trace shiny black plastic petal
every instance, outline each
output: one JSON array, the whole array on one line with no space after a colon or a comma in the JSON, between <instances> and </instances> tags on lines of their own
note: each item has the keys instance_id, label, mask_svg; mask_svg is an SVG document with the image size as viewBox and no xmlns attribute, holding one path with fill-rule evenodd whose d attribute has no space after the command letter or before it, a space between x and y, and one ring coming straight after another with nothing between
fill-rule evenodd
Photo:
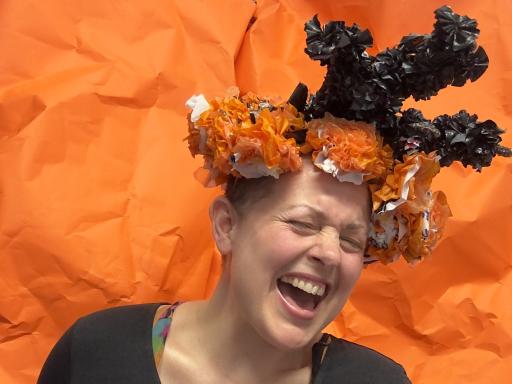
<instances>
[{"instance_id":1,"label":"shiny black plastic petal","mask_svg":"<svg viewBox=\"0 0 512 384\"><path fill-rule=\"evenodd\" d=\"M441 140L437 141L436 149L441 158L439 163L443 166L448 166L454 161L459 161L465 166L471 166L480 172L483 167L489 166L495 156L509 156L510 149L499 145L501 141L501 135L505 132L497 126L492 120L487 120L483 122L477 122L477 115L471 115L462 109L460 112L452 116L444 115L440 116L433 120L433 124L442 134Z\"/></svg>"}]
</instances>

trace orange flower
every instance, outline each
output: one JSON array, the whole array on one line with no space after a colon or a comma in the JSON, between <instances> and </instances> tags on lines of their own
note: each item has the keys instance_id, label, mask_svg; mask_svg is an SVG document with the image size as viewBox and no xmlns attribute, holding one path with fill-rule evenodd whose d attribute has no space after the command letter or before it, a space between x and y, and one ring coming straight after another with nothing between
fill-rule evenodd
<instances>
[{"instance_id":1,"label":"orange flower","mask_svg":"<svg viewBox=\"0 0 512 384\"><path fill-rule=\"evenodd\" d=\"M442 237L442 233L448 217L452 215L447 202L445 194L441 191L437 191L430 197L427 210L421 212L412 229L407 246L403 251L403 255L406 260L410 262L417 259L422 259L430 255L433 249L437 244L438 240Z\"/></svg>"},{"instance_id":2,"label":"orange flower","mask_svg":"<svg viewBox=\"0 0 512 384\"><path fill-rule=\"evenodd\" d=\"M304 123L302 116L295 107L286 103L271 105L268 99L259 98L253 94L248 94L242 97L232 96L221 98L217 98L209 102L209 109L201 113L196 121L192 121L189 114L189 134L187 138L192 155L202 154L205 158L204 168L210 172L210 178L201 177L202 182L210 185L225 181L227 175L242 176L249 178L270 175L278 177L280 173L299 170L302 165L298 146L293 138L287 138L286 134L295 130L303 129Z\"/></svg>"},{"instance_id":3,"label":"orange flower","mask_svg":"<svg viewBox=\"0 0 512 384\"><path fill-rule=\"evenodd\" d=\"M367 251L368 255L378 259L386 264L396 260L400 254L410 263L414 263L429 256L441 237L447 218L452 215L443 192L438 191L433 193L427 192L421 197L422 203L418 204L418 200L408 200L393 210L373 215L373 221L374 233L370 234L369 246Z\"/></svg>"},{"instance_id":4,"label":"orange flower","mask_svg":"<svg viewBox=\"0 0 512 384\"><path fill-rule=\"evenodd\" d=\"M365 181L384 178L389 168L392 164L392 149L387 145L383 146L382 139L377 133L373 125L362 122L351 121L341 118L337 118L327 113L322 119L315 119L308 123L308 130L303 153L310 148L314 151L312 155L314 161L320 153L333 162L340 171L347 172L362 173Z\"/></svg>"},{"instance_id":5,"label":"orange flower","mask_svg":"<svg viewBox=\"0 0 512 384\"><path fill-rule=\"evenodd\" d=\"M406 155L403 162L395 161L395 165L391 173L386 176L384 184L380 188L372 187L373 207L376 211L383 203L391 201L397 200L396 205L406 200L416 200L416 205L425 206L426 202L424 199L425 194L430 190L430 186L433 178L439 172L440 168L439 163L434 152L429 154L419 153L408 156Z\"/></svg>"}]
</instances>

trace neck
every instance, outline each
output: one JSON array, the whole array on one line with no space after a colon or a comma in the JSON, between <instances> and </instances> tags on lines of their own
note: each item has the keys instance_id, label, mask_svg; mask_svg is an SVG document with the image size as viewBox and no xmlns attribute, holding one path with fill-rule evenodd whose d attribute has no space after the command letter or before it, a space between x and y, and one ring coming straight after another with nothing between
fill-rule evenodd
<instances>
[{"instance_id":1,"label":"neck","mask_svg":"<svg viewBox=\"0 0 512 384\"><path fill-rule=\"evenodd\" d=\"M227 277L223 274L212 297L205 301L197 303L194 323L198 326L194 328L202 335L201 340L208 341L201 344L206 356L215 356L215 365L220 369L226 367L233 382L276 382L280 379L286 380L292 376L308 374L311 368L312 354L312 345L318 340L313 340L309 346L296 350L280 349L261 337L239 312L236 304L229 293Z\"/></svg>"}]
</instances>

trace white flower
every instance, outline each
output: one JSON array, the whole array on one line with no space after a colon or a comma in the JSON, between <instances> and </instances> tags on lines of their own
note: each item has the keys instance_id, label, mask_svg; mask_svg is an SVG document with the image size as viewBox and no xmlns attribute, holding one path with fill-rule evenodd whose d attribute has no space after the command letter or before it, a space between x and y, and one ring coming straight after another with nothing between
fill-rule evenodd
<instances>
[{"instance_id":1,"label":"white flower","mask_svg":"<svg viewBox=\"0 0 512 384\"><path fill-rule=\"evenodd\" d=\"M188 107L192 109L191 118L191 122L195 122L199 119L201 114L206 111L210 109L210 106L208 102L205 98L203 94L198 95L194 95L187 100L185 104Z\"/></svg>"},{"instance_id":2,"label":"white flower","mask_svg":"<svg viewBox=\"0 0 512 384\"><path fill-rule=\"evenodd\" d=\"M332 160L327 157L328 150L325 146L322 151L318 153L318 154L313 164L327 173L332 174L338 181L343 182L349 182L356 185L361 185L363 182L364 174L359 172L347 172L340 170L337 166Z\"/></svg>"},{"instance_id":3,"label":"white flower","mask_svg":"<svg viewBox=\"0 0 512 384\"><path fill-rule=\"evenodd\" d=\"M271 176L275 178L279 178L280 170L278 167L268 168L266 164L264 164L262 160L256 159L242 164L235 162L233 164L233 168L239 172L244 178L257 178L265 176ZM236 159L236 153L235 156Z\"/></svg>"}]
</instances>

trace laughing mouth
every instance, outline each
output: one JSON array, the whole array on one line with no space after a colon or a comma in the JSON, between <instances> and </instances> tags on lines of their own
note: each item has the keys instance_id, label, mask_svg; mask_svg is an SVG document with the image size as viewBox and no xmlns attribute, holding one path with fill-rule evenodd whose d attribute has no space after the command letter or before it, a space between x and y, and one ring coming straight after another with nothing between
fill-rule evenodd
<instances>
[{"instance_id":1,"label":"laughing mouth","mask_svg":"<svg viewBox=\"0 0 512 384\"><path fill-rule=\"evenodd\" d=\"M328 288L327 284L320 282L307 279L307 278L295 276L283 276L277 280L277 287L283 297L287 303L299 309L307 311L314 311L327 294Z\"/></svg>"}]
</instances>

